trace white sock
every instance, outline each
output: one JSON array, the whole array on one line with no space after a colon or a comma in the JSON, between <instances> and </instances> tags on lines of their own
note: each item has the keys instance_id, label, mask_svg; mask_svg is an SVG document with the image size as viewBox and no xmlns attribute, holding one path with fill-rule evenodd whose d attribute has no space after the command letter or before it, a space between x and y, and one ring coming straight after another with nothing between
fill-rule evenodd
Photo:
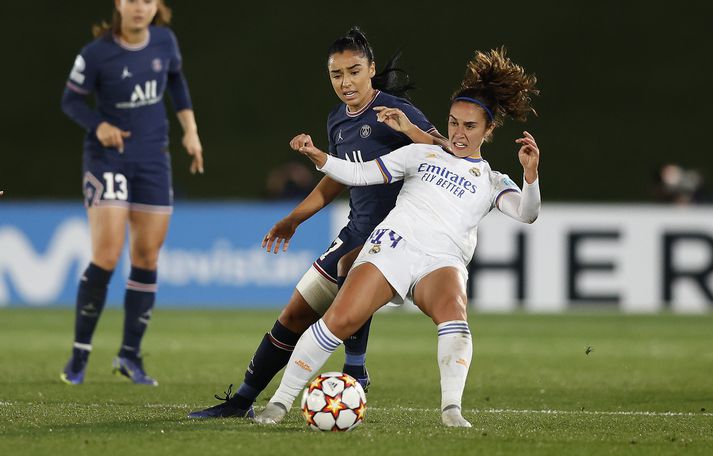
<instances>
[{"instance_id":1,"label":"white sock","mask_svg":"<svg viewBox=\"0 0 713 456\"><path fill-rule=\"evenodd\" d=\"M285 369L281 383L269 402L278 402L284 405L289 410L296 397L300 394L309 380L315 376L331 355L342 342L342 341L332 334L321 318L302 335L297 343Z\"/></svg>"},{"instance_id":2,"label":"white sock","mask_svg":"<svg viewBox=\"0 0 713 456\"><path fill-rule=\"evenodd\" d=\"M442 397L441 410L454 405L460 408L462 396L472 356L472 340L467 321L456 320L442 323L437 326L438 332L438 360L441 378L441 385Z\"/></svg>"}]
</instances>

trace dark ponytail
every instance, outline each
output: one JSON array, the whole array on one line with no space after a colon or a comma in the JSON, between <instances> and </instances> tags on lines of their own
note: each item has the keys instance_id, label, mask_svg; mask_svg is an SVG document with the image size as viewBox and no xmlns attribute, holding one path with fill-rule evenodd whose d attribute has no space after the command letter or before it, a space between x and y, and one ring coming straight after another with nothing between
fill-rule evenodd
<instances>
[{"instance_id":1,"label":"dark ponytail","mask_svg":"<svg viewBox=\"0 0 713 456\"><path fill-rule=\"evenodd\" d=\"M397 51L388 61L381 71L377 72L372 79L372 87L376 89L398 97L408 98L408 91L416 87L412 84L406 71L396 66L401 55L401 51ZM358 27L353 27L346 36L338 39L328 48L328 58L337 53L341 53L348 50L360 53L366 58L370 65L374 60L374 53L366 37Z\"/></svg>"}]
</instances>

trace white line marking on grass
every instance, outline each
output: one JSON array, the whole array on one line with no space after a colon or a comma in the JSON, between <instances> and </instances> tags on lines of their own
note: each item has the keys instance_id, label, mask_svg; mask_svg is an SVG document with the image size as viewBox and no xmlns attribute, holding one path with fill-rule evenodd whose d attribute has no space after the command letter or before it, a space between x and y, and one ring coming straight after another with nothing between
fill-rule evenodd
<instances>
[{"instance_id":1,"label":"white line marking on grass","mask_svg":"<svg viewBox=\"0 0 713 456\"><path fill-rule=\"evenodd\" d=\"M463 412L478 414L513 414L536 415L583 415L606 416L639 416L662 417L713 417L713 412L666 412L644 411L606 411L584 410L559 410L543 409L539 410L519 409L467 409ZM87 407L96 408L122 406L131 407L139 407L165 409L175 409L192 410L201 405L179 404L162 404L158 403L138 404L134 405L130 404L104 403L105 404L93 403L86 404L73 402L74 403L57 403L49 405L57 405L75 407ZM367 407L373 411L420 412L425 413L440 412L438 408L384 407ZM33 402L22 402L0 401L0 406L17 406L40 405L43 401Z\"/></svg>"},{"instance_id":2,"label":"white line marking on grass","mask_svg":"<svg viewBox=\"0 0 713 456\"><path fill-rule=\"evenodd\" d=\"M545 409L539 410L517 409L467 409L463 412L470 413L507 414L530 414L553 415L591 415L614 416L642 416L665 417L713 417L713 413L709 412L665 412L643 411L601 411L579 410L555 410ZM376 410L385 411L389 410L394 411L419 412L437 412L441 409L415 408L398 407L392 408L381 408L371 407L372 410Z\"/></svg>"}]
</instances>

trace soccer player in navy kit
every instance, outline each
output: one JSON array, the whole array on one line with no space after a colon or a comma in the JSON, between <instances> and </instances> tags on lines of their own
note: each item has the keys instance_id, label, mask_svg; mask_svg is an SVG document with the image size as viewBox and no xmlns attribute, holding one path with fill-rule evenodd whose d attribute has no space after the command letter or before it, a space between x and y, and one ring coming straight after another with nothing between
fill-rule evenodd
<instances>
[{"instance_id":1,"label":"soccer player in navy kit","mask_svg":"<svg viewBox=\"0 0 713 456\"><path fill-rule=\"evenodd\" d=\"M140 353L140 344L150 319L156 292L158 254L168 228L173 202L170 159L168 151L168 124L163 98L165 91L169 92L184 133L183 144L192 157L191 172L203 172L202 150L187 85L181 70L182 60L175 36L167 26L171 13L161 0L116 0L112 23L94 27L95 39L81 50L70 73L62 100L62 110L87 131L84 143L83 168L83 188L90 227L92 258L80 281L77 299L74 343L71 357L60 376L67 384L82 384L91 348L91 340L106 299L107 287L124 245L126 227L128 223L131 269L126 287L123 343L114 362L114 370L138 384L157 385L157 381L146 374ZM88 107L86 97L95 93L96 110Z\"/></svg>"},{"instance_id":2,"label":"soccer player in navy kit","mask_svg":"<svg viewBox=\"0 0 713 456\"><path fill-rule=\"evenodd\" d=\"M373 229L393 207L401 184L367 187L351 187L349 223L344 227L328 249L316 260L297 285L291 298L272 328L264 337L248 366L243 383L232 397L230 387L222 404L188 414L192 418L204 418L234 416L253 416L252 403L277 373L285 366L300 335L328 309L358 252ZM406 135L395 131L377 120L376 112L372 108L379 105L400 109L419 128L438 137L437 131L421 112L408 101L395 95L403 95L411 87L408 83L400 84L398 76L404 72L395 67L395 59L391 60L380 73L376 73L373 52L366 38L359 29L354 28L346 36L335 41L328 51L328 69L333 88L342 102L328 115L329 152L342 159L353 161L368 161L412 142ZM311 194L286 217L278 222L263 238L263 247L275 253L287 250L291 238L299 225L332 201L346 187L325 176ZM366 387L369 381L365 366L365 356L370 320L345 342L346 357L344 371L356 378ZM309 135L300 134L289 143L297 151Z\"/></svg>"}]
</instances>

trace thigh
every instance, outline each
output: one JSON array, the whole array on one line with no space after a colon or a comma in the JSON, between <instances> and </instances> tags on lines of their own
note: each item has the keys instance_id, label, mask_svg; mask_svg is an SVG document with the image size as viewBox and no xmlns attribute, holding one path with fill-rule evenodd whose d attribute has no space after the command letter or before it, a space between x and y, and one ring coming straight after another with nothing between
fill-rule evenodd
<instances>
[{"instance_id":1,"label":"thigh","mask_svg":"<svg viewBox=\"0 0 713 456\"><path fill-rule=\"evenodd\" d=\"M454 320L465 320L467 316L467 307L466 284L462 271L455 267L448 266L439 268L429 273L416 283L413 291L414 303L437 324Z\"/></svg>"},{"instance_id":2,"label":"thigh","mask_svg":"<svg viewBox=\"0 0 713 456\"><path fill-rule=\"evenodd\" d=\"M158 254L166 236L170 220L170 214L162 213L148 212L137 210L130 210L129 215L130 248L131 264L144 269L156 269L158 261Z\"/></svg>"},{"instance_id":3,"label":"thigh","mask_svg":"<svg viewBox=\"0 0 713 456\"><path fill-rule=\"evenodd\" d=\"M92 258L92 262L103 269L113 270L118 262L123 248L129 211L126 207L103 206L97 206L87 207L87 212L90 231Z\"/></svg>"},{"instance_id":4,"label":"thigh","mask_svg":"<svg viewBox=\"0 0 713 456\"><path fill-rule=\"evenodd\" d=\"M368 319L374 313L393 298L395 291L378 268L370 263L364 263L354 268L350 273L335 299L333 304L323 318L328 327L334 335L343 340L355 333Z\"/></svg>"}]
</instances>

